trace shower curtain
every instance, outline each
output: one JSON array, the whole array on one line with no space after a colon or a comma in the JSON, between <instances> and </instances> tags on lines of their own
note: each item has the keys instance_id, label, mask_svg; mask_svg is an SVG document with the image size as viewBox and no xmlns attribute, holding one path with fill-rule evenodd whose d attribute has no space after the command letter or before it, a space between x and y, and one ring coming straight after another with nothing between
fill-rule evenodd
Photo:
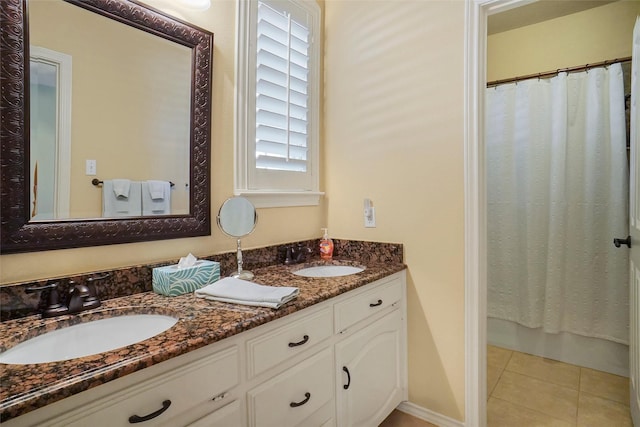
<instances>
[{"instance_id":1,"label":"shower curtain","mask_svg":"<svg viewBox=\"0 0 640 427\"><path fill-rule=\"evenodd\" d=\"M533 79L486 89L486 135L488 275L488 315L552 333L567 332L628 344L628 252L625 247L616 250L612 242L613 237L626 237L628 233L628 168L626 150L623 77L620 63L573 74L562 73L549 80Z\"/></svg>"}]
</instances>

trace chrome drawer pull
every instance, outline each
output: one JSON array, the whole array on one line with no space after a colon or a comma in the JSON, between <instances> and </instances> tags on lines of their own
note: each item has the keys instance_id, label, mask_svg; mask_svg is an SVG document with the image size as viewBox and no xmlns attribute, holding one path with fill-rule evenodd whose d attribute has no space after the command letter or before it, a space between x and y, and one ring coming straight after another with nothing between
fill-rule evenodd
<instances>
[{"instance_id":1,"label":"chrome drawer pull","mask_svg":"<svg viewBox=\"0 0 640 427\"><path fill-rule=\"evenodd\" d=\"M382 305L383 301L380 299L378 299L377 303L370 303L369 306L372 307L376 307Z\"/></svg>"},{"instance_id":2,"label":"chrome drawer pull","mask_svg":"<svg viewBox=\"0 0 640 427\"><path fill-rule=\"evenodd\" d=\"M309 338L309 336L308 335L304 335L303 338L303 340L298 342L292 343L291 342L287 345L290 347L294 347L302 345L308 342Z\"/></svg>"},{"instance_id":3,"label":"chrome drawer pull","mask_svg":"<svg viewBox=\"0 0 640 427\"><path fill-rule=\"evenodd\" d=\"M139 423L147 421L157 417L163 413L169 408L171 404L171 400L166 400L162 402L162 408L150 414L144 416L132 415L129 419L129 423Z\"/></svg>"},{"instance_id":4,"label":"chrome drawer pull","mask_svg":"<svg viewBox=\"0 0 640 427\"><path fill-rule=\"evenodd\" d=\"M305 395L305 399L300 402L292 402L290 403L290 407L298 407L303 405L307 403L310 399L311 394L308 392L306 392Z\"/></svg>"}]
</instances>

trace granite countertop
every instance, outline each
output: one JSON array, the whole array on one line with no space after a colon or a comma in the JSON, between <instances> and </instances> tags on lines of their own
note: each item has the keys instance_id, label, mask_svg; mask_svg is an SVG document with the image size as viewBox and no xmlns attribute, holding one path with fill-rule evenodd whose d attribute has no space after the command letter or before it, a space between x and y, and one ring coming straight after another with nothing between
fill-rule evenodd
<instances>
[{"instance_id":1,"label":"granite countertop","mask_svg":"<svg viewBox=\"0 0 640 427\"><path fill-rule=\"evenodd\" d=\"M129 296L104 301L100 308L75 315L67 315L49 319L42 319L38 316L31 316L6 322L0 324L0 352L22 341L42 333L43 328L47 330L118 314L141 313L169 314L179 318L178 323L166 331L149 339L129 346L95 355L59 362L22 365L1 365L0 382L0 422L13 418L115 379L205 346L295 312L405 269L405 265L401 263L360 263L367 269L354 275L329 278L307 278L294 275L290 272L319 262L291 266L275 265L253 270L255 277L252 282L274 286L294 286L300 289L299 297L276 310L268 308L247 306L204 300L189 294L176 297L167 297L150 292L139 293ZM335 260L333 264L352 265L359 263Z\"/></svg>"}]
</instances>

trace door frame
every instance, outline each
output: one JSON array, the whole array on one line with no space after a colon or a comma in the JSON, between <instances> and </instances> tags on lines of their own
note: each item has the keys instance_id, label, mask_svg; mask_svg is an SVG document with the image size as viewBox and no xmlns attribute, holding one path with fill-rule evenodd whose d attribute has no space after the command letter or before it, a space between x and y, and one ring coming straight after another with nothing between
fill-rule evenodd
<instances>
[{"instance_id":1,"label":"door frame","mask_svg":"<svg viewBox=\"0 0 640 427\"><path fill-rule=\"evenodd\" d=\"M465 425L469 427L485 427L487 399L486 392L487 294L486 271L486 197L484 123L484 90L486 86L486 64L487 16L532 3L537 0L466 0L465 7L464 128L464 170L465 276Z\"/></svg>"},{"instance_id":2,"label":"door frame","mask_svg":"<svg viewBox=\"0 0 640 427\"><path fill-rule=\"evenodd\" d=\"M38 61L55 66L58 71L56 129L56 165L55 172L56 176L54 202L54 219L62 219L69 218L70 211L71 161L71 121L72 87L72 56L40 46L31 45L30 50L30 61Z\"/></svg>"}]
</instances>

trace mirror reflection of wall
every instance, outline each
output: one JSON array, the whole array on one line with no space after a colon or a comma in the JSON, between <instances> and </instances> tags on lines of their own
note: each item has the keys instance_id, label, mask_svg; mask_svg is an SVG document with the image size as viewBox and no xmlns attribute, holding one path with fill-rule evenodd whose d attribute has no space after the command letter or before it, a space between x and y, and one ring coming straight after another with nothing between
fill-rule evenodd
<instances>
[{"instance_id":1,"label":"mirror reflection of wall","mask_svg":"<svg viewBox=\"0 0 640 427\"><path fill-rule=\"evenodd\" d=\"M30 190L37 184L37 215L32 219L93 218L102 216L102 189L91 184L92 178L106 179L128 179L134 181L161 180L176 183L171 192L171 215L189 214L191 69L192 65L191 49L107 18L60 0L35 0L29 2L30 43L69 55L73 62L71 134L71 146L68 165L49 164L38 158L38 180L34 177L36 159L32 158L33 169L30 178ZM47 169L66 171L69 176L69 208L56 211L56 196L59 180L55 172L44 175ZM87 176L86 170L86 160L96 160L96 176ZM58 159L59 155L42 155L49 159Z\"/></svg>"}]
</instances>

